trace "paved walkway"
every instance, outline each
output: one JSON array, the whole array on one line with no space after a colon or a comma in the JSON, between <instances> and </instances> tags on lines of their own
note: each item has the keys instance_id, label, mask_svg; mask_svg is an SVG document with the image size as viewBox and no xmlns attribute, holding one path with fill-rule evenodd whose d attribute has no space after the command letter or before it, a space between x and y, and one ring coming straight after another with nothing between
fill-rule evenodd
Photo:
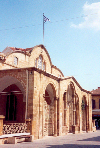
<instances>
[{"instance_id":1,"label":"paved walkway","mask_svg":"<svg viewBox=\"0 0 100 148\"><path fill-rule=\"evenodd\" d=\"M100 148L100 130L96 130L98 131L90 133L74 134L70 134L65 136L53 137L46 137L42 139L34 140L34 142L25 142L19 143L15 145L16 144L8 144L0 145L0 148Z\"/></svg>"}]
</instances>

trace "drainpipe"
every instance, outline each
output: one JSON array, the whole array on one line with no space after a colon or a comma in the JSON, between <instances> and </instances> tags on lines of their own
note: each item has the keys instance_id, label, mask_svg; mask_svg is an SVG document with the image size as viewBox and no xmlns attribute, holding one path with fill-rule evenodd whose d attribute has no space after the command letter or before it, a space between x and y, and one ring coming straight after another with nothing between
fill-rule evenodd
<instances>
[{"instance_id":1,"label":"drainpipe","mask_svg":"<svg viewBox=\"0 0 100 148\"><path fill-rule=\"evenodd\" d=\"M29 79L28 81L29 77L29 74L27 69L26 72L26 78L27 76L26 83L26 108L25 119L27 119L28 106L28 89L29 85L28 87L29 83Z\"/></svg>"}]
</instances>

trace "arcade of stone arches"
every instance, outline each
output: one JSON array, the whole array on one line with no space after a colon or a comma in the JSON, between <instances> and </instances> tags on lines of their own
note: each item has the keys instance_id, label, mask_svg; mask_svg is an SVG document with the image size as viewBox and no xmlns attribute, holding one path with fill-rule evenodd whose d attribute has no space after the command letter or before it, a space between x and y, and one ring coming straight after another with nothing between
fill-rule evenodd
<instances>
[{"instance_id":1,"label":"arcade of stone arches","mask_svg":"<svg viewBox=\"0 0 100 148\"><path fill-rule=\"evenodd\" d=\"M73 133L78 133L81 131L88 131L88 105L87 100L85 96L83 96L81 100L81 105L79 110L79 98L75 91L75 88L73 83L70 83L68 86L68 87L67 91L64 92L62 100L62 109L61 107L62 113L62 134ZM53 85L49 83L45 91L44 102L44 136L59 135L59 114L61 114L61 112L59 112L60 105L59 102L59 96L58 99L55 95L55 89ZM80 117L82 117L81 119L80 121Z\"/></svg>"},{"instance_id":2,"label":"arcade of stone arches","mask_svg":"<svg viewBox=\"0 0 100 148\"><path fill-rule=\"evenodd\" d=\"M63 92L63 96L59 98L60 95L57 95L58 90L53 83L52 84L51 82L46 85L44 94L42 94L43 98L42 123L42 137L47 136L56 136L66 134L69 132L72 133L78 133L82 131L88 131L89 127L89 107L88 100L84 94L82 98L79 98L78 94L76 92L75 87L73 82L70 82L69 84ZM26 117L26 112L29 116L29 109L26 98L24 89L19 81L15 78L10 76L5 76L7 77L1 79L2 85L3 90L1 90L0 98L0 104L2 104L2 106L0 106L0 114L4 115L5 116L4 123L25 123ZM6 85L9 83L11 85ZM32 98L31 96L31 100L32 102Z\"/></svg>"}]
</instances>

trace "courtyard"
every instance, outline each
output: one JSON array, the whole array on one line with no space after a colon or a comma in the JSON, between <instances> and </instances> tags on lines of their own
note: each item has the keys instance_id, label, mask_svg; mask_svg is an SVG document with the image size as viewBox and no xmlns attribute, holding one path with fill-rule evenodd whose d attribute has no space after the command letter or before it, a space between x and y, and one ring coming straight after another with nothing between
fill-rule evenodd
<instances>
[{"instance_id":1,"label":"courtyard","mask_svg":"<svg viewBox=\"0 0 100 148\"><path fill-rule=\"evenodd\" d=\"M39 139L33 141L35 142L22 142L15 145L16 144L8 144L0 145L0 148L24 148L22 147L27 148L96 148L100 147L100 130L95 131L97 132L85 133L73 134L69 134L64 136L54 137L51 136L45 137L43 139Z\"/></svg>"}]
</instances>

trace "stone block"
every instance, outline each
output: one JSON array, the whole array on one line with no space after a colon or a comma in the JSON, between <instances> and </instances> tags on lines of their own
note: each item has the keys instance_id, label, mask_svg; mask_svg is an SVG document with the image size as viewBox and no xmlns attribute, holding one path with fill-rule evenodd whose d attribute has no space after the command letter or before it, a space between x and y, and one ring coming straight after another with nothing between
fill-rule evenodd
<instances>
[{"instance_id":1,"label":"stone block","mask_svg":"<svg viewBox=\"0 0 100 148\"><path fill-rule=\"evenodd\" d=\"M8 137L8 144L17 144L17 140L16 137Z\"/></svg>"},{"instance_id":2,"label":"stone block","mask_svg":"<svg viewBox=\"0 0 100 148\"><path fill-rule=\"evenodd\" d=\"M30 138L25 138L25 142L33 142L34 140L34 135L31 135Z\"/></svg>"}]
</instances>

